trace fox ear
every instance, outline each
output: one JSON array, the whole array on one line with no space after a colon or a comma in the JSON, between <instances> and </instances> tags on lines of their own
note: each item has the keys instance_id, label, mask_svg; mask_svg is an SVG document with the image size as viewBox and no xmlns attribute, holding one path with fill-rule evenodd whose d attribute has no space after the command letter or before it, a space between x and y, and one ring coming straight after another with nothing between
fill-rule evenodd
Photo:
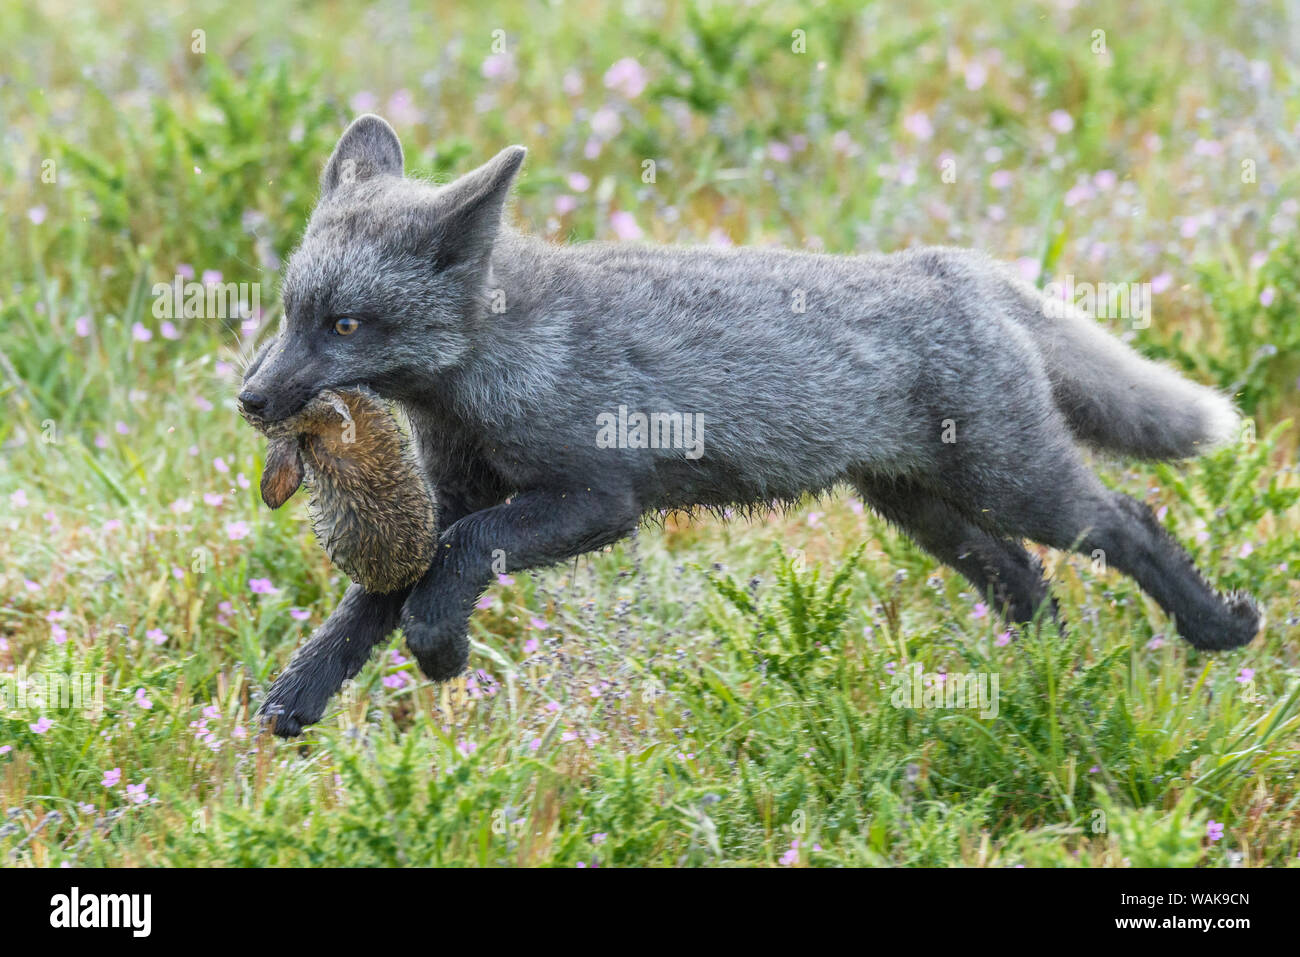
<instances>
[{"instance_id":1,"label":"fox ear","mask_svg":"<svg viewBox=\"0 0 1300 957\"><path fill-rule=\"evenodd\" d=\"M402 175L404 166L402 147L395 132L385 120L375 114L364 114L353 121L343 133L323 171L321 179L322 198L328 196L341 185L365 180L381 174Z\"/></svg>"},{"instance_id":2,"label":"fox ear","mask_svg":"<svg viewBox=\"0 0 1300 957\"><path fill-rule=\"evenodd\" d=\"M510 146L484 165L449 184L440 191L435 202L434 213L436 229L434 256L440 268L482 259L490 252L500 227L505 200L527 153L523 146Z\"/></svg>"}]
</instances>

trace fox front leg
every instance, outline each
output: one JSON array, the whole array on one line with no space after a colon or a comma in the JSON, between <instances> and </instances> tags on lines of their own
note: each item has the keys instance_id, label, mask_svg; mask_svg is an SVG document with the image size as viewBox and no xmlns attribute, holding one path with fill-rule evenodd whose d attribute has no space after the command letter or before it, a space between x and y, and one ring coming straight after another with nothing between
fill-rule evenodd
<instances>
[{"instance_id":1,"label":"fox front leg","mask_svg":"<svg viewBox=\"0 0 1300 957\"><path fill-rule=\"evenodd\" d=\"M373 648L396 628L400 611L409 590L385 594L372 594L353 583L330 616L295 654L286 670L276 679L258 713L268 722L276 735L287 738L299 735L304 727L320 720L331 697L366 664Z\"/></svg>"},{"instance_id":2,"label":"fox front leg","mask_svg":"<svg viewBox=\"0 0 1300 957\"><path fill-rule=\"evenodd\" d=\"M463 672L468 660L468 621L476 602L498 570L517 571L558 563L611 543L634 531L642 514L634 494L593 489L573 491L537 490L522 493L510 502L473 513L447 527L439 539L433 561L406 601L401 622L409 647L427 678L444 681Z\"/></svg>"}]
</instances>

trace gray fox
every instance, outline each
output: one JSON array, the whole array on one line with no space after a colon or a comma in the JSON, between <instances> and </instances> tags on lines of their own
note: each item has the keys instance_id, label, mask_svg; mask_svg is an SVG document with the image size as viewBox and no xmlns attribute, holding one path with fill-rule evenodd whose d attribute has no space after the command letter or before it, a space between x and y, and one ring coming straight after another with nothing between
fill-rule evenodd
<instances>
[{"instance_id":1,"label":"gray fox","mask_svg":"<svg viewBox=\"0 0 1300 957\"><path fill-rule=\"evenodd\" d=\"M495 573L549 565L607 545L636 530L646 512L792 501L846 484L921 546L968 578L1011 623L1057 613L1038 564L1020 541L1094 554L1135 579L1198 649L1227 649L1248 643L1262 626L1259 608L1246 593L1220 595L1142 503L1104 486L1085 463L1078 444L1142 459L1181 459L1233 438L1239 419L1229 399L1137 354L1079 312L1045 309L1045 297L1003 265L969 249L923 248L886 255L827 255L772 249L681 248L621 243L548 244L503 224L503 208L526 151L517 145L444 187L405 175L402 145L384 119L364 114L346 129L322 171L320 200L282 278L282 327L255 355L238 396L243 413L271 424L294 415L321 390L364 386L403 407L438 504L438 543L428 571L412 586L374 594L355 584L271 688L261 711L288 737L320 718L329 699L397 625L426 676L444 681L468 663L468 617Z\"/></svg>"}]
</instances>

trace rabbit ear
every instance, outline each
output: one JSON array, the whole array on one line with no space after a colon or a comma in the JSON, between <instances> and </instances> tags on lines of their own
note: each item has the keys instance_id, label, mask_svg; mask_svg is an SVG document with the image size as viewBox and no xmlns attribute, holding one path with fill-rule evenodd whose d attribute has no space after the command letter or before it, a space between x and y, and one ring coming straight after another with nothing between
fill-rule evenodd
<instances>
[{"instance_id":1,"label":"rabbit ear","mask_svg":"<svg viewBox=\"0 0 1300 957\"><path fill-rule=\"evenodd\" d=\"M278 509L295 493L302 483L304 476L304 468L301 458L297 436L272 437L268 442L267 455L260 487L264 502L272 509Z\"/></svg>"}]
</instances>

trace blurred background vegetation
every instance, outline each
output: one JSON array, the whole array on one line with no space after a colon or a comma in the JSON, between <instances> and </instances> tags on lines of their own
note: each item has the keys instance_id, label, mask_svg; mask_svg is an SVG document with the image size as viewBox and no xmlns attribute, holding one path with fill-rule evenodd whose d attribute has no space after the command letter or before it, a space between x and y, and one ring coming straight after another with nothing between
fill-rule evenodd
<instances>
[{"instance_id":1,"label":"blurred background vegetation","mask_svg":"<svg viewBox=\"0 0 1300 957\"><path fill-rule=\"evenodd\" d=\"M6 863L1041 864L1277 864L1297 861L1296 430L1300 345L1300 164L1300 21L1293 5L1274 2L682 2L161 4L10 3L0 9L0 196L7 240L0 266L0 670L100 675L108 698L103 714L0 712L0 851ZM521 227L554 239L765 244L847 253L933 243L976 246L1014 263L1028 279L1152 284L1152 323L1108 323L1140 348L1236 395L1255 428L1240 444L1185 468L1108 466L1110 478L1146 500L1224 586L1252 588L1269 609L1270 631L1250 649L1214 659L1188 652L1131 582L1047 552L1072 632L1010 643L979 597L848 498L742 524L677 523L568 568L499 583L475 620L475 675L442 688L422 681L396 638L301 749L258 737L250 712L295 645L327 615L344 585L309 536L301 506L269 514L255 496L263 449L232 409L240 358L278 313L274 280L314 201L319 168L347 120L363 110L382 113L403 137L409 173L445 181L515 142L531 148L512 214ZM915 662L927 670L1001 674L1000 715L892 708L891 677ZM262 315L222 320L154 317L151 287L176 277L262 283Z\"/></svg>"}]
</instances>

